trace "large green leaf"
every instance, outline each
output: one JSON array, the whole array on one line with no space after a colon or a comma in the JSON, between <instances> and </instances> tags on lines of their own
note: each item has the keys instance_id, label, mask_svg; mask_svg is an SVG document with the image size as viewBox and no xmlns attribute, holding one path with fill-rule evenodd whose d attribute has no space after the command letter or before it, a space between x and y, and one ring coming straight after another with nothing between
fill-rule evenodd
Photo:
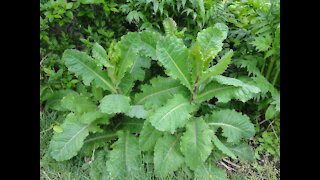
<instances>
[{"instance_id":1,"label":"large green leaf","mask_svg":"<svg viewBox=\"0 0 320 180\"><path fill-rule=\"evenodd\" d=\"M138 139L127 131L123 132L124 131L120 131L117 133L119 138L112 146L113 149L112 149L109 154L109 158L106 163L107 165L107 169L113 179L121 180L126 179L139 179L139 174L141 170L141 153L139 148Z\"/></svg>"},{"instance_id":2,"label":"large green leaf","mask_svg":"<svg viewBox=\"0 0 320 180\"><path fill-rule=\"evenodd\" d=\"M69 89L65 90L59 90L54 92L49 95L48 96L46 99L45 107L48 108L59 111L68 111L68 110L61 102L62 98L70 94L77 94L76 92Z\"/></svg>"},{"instance_id":3,"label":"large green leaf","mask_svg":"<svg viewBox=\"0 0 320 180\"><path fill-rule=\"evenodd\" d=\"M190 55L189 57L190 57L192 64L192 83L194 84L198 82L200 77L202 76L204 60L203 61L203 56L201 52L201 47L199 43L194 43L191 47L189 51Z\"/></svg>"},{"instance_id":4,"label":"large green leaf","mask_svg":"<svg viewBox=\"0 0 320 180\"><path fill-rule=\"evenodd\" d=\"M90 111L92 112L88 112L81 115L78 119L78 121L84 124L89 124L96 120L101 119L99 118L103 118L109 120L109 117L108 117L104 114L99 111Z\"/></svg>"},{"instance_id":5,"label":"large green leaf","mask_svg":"<svg viewBox=\"0 0 320 180\"><path fill-rule=\"evenodd\" d=\"M50 143L49 150L50 148L50 153L53 158L58 161L62 161L70 159L76 155L83 145L84 140L89 134L89 128L91 124L91 122L95 120L95 118L92 118L85 123L83 123L79 121L79 117L73 114L73 113L69 113L64 122L61 126L63 130L63 132L59 133L55 133Z\"/></svg>"},{"instance_id":6,"label":"large green leaf","mask_svg":"<svg viewBox=\"0 0 320 180\"><path fill-rule=\"evenodd\" d=\"M203 76L201 78L199 83L205 82L207 80L211 77L217 75L222 74L227 68L231 60L231 58L233 55L233 50L229 50L225 55L221 57L220 61L215 65L211 67L203 73Z\"/></svg>"},{"instance_id":7,"label":"large green leaf","mask_svg":"<svg viewBox=\"0 0 320 180\"><path fill-rule=\"evenodd\" d=\"M130 98L126 96L117 94L112 94L104 97L100 102L99 108L101 111L101 112L109 114L118 113L125 113L129 112L130 108Z\"/></svg>"},{"instance_id":8,"label":"large green leaf","mask_svg":"<svg viewBox=\"0 0 320 180\"><path fill-rule=\"evenodd\" d=\"M210 28L205 29L198 33L197 40L201 46L203 56L204 56L205 63L205 67L209 67L208 66L212 59L216 57L216 56L222 49L223 44L222 42L226 39L228 32L228 27L224 24L220 23L216 23L213 27L208 27Z\"/></svg>"},{"instance_id":9,"label":"large green leaf","mask_svg":"<svg viewBox=\"0 0 320 180\"><path fill-rule=\"evenodd\" d=\"M121 81L118 87L120 88L120 90L121 94L126 95L127 95L131 92L134 85L134 81L136 80L134 80L132 75L128 72L127 72L124 77Z\"/></svg>"},{"instance_id":10,"label":"large green leaf","mask_svg":"<svg viewBox=\"0 0 320 180\"><path fill-rule=\"evenodd\" d=\"M191 84L190 86L191 78L190 69L190 64L188 61L188 50L186 46L184 44L182 40L174 36L166 36L166 37L158 41L157 47L156 51L158 59L161 63L166 69L166 73L170 76L181 81L181 83L187 87L187 88L191 89Z\"/></svg>"},{"instance_id":11,"label":"large green leaf","mask_svg":"<svg viewBox=\"0 0 320 180\"><path fill-rule=\"evenodd\" d=\"M101 66L110 67L112 66L109 61L107 57L107 54L105 50L100 44L96 43L95 43L92 48L92 53L93 59L94 57L97 63L97 65Z\"/></svg>"},{"instance_id":12,"label":"large green leaf","mask_svg":"<svg viewBox=\"0 0 320 180\"><path fill-rule=\"evenodd\" d=\"M173 133L175 132L178 127L182 127L186 124L188 119L191 117L190 113L194 110L193 105L191 105L188 99L179 94L177 94L171 99L163 106L162 107L155 110L155 112L150 115L150 121L153 126L157 129L161 131L167 131Z\"/></svg>"},{"instance_id":13,"label":"large green leaf","mask_svg":"<svg viewBox=\"0 0 320 180\"><path fill-rule=\"evenodd\" d=\"M130 117L135 118L133 117L144 119L147 117L147 112L142 105L134 105L130 107L130 111L127 113L125 114L128 115Z\"/></svg>"},{"instance_id":14,"label":"large green leaf","mask_svg":"<svg viewBox=\"0 0 320 180\"><path fill-rule=\"evenodd\" d=\"M245 102L250 99L254 97L254 95L260 92L260 89L255 86L247 84L237 79L218 75L214 77L213 77L211 82L207 85L206 85L204 89L199 92L196 98L197 103L198 102L202 102L208 100L209 100L214 97L218 98L218 102L222 102L224 103L228 102L232 99L236 99Z\"/></svg>"},{"instance_id":15,"label":"large green leaf","mask_svg":"<svg viewBox=\"0 0 320 180\"><path fill-rule=\"evenodd\" d=\"M126 116L121 118L121 122L120 125L117 126L117 129L122 130L126 130L130 132L131 133L140 133L143 126L145 120L143 119L134 118L126 117ZM120 118L119 119L120 121Z\"/></svg>"},{"instance_id":16,"label":"large green leaf","mask_svg":"<svg viewBox=\"0 0 320 180\"><path fill-rule=\"evenodd\" d=\"M154 147L158 139L161 137L162 134L163 133L157 130L151 125L149 121L145 121L139 137L139 142L141 150L145 151L149 151L153 150Z\"/></svg>"},{"instance_id":17,"label":"large green leaf","mask_svg":"<svg viewBox=\"0 0 320 180\"><path fill-rule=\"evenodd\" d=\"M134 63L138 56L139 47L140 37L138 33L133 33L131 32L121 37L121 40L118 42L117 47L120 51L120 57L116 64L116 84L118 85L121 81L125 74L130 68Z\"/></svg>"},{"instance_id":18,"label":"large green leaf","mask_svg":"<svg viewBox=\"0 0 320 180\"><path fill-rule=\"evenodd\" d=\"M77 93L71 93L62 98L61 103L65 108L78 114L88 112L97 110L97 106L91 101L90 101L88 97L81 95L80 95Z\"/></svg>"},{"instance_id":19,"label":"large green leaf","mask_svg":"<svg viewBox=\"0 0 320 180\"><path fill-rule=\"evenodd\" d=\"M234 159L236 159L236 157L234 153L226 146L219 140L217 136L213 135L212 138L212 140L215 146L225 154L229 156Z\"/></svg>"},{"instance_id":20,"label":"large green leaf","mask_svg":"<svg viewBox=\"0 0 320 180\"><path fill-rule=\"evenodd\" d=\"M206 118L207 121L209 126L214 126L212 127L217 128L222 127L223 131L222 135L227 138L227 142L236 143L237 143L243 138L250 139L255 133L254 125L251 122L249 117L233 110L228 109L224 109L224 110L217 111L213 111L211 115Z\"/></svg>"},{"instance_id":21,"label":"large green leaf","mask_svg":"<svg viewBox=\"0 0 320 180\"><path fill-rule=\"evenodd\" d=\"M180 138L169 134L165 134L163 137L159 138L155 146L154 153L154 161L155 175L160 178L164 178L168 175L179 169L184 162L184 158L179 149L179 142Z\"/></svg>"},{"instance_id":22,"label":"large green leaf","mask_svg":"<svg viewBox=\"0 0 320 180\"><path fill-rule=\"evenodd\" d=\"M103 72L95 63L93 59L84 52L81 52L77 50L69 49L64 52L62 58L69 70L70 71L74 73L78 76L81 76L85 85L89 86L92 81L95 81L96 85L99 87L103 88L104 90L108 90L114 93L116 92L116 90L109 77L106 72Z\"/></svg>"},{"instance_id":23,"label":"large green leaf","mask_svg":"<svg viewBox=\"0 0 320 180\"><path fill-rule=\"evenodd\" d=\"M236 156L238 156L240 160L251 162L255 161L254 160L254 152L251 146L247 144L238 144L234 145L226 144L226 145L230 151L231 150Z\"/></svg>"},{"instance_id":24,"label":"large green leaf","mask_svg":"<svg viewBox=\"0 0 320 180\"><path fill-rule=\"evenodd\" d=\"M134 99L135 104L142 105L149 109L150 108L157 108L165 104L167 100L173 97L173 95L177 93L184 94L188 90L178 82L178 81L171 78L157 77L152 79L151 78L150 85L142 85L141 89L143 93L137 93L135 96L135 101Z\"/></svg>"},{"instance_id":25,"label":"large green leaf","mask_svg":"<svg viewBox=\"0 0 320 180\"><path fill-rule=\"evenodd\" d=\"M149 68L151 64L151 62L150 58L142 56L138 56L134 62L134 63L130 69L129 72L134 80L138 80L143 81L145 76L145 73L144 68Z\"/></svg>"},{"instance_id":26,"label":"large green leaf","mask_svg":"<svg viewBox=\"0 0 320 180\"><path fill-rule=\"evenodd\" d=\"M139 33L141 39L140 44L141 42L140 49L141 47L140 52L148 57L151 57L152 59L156 59L156 47L157 43L160 39L161 37L160 33L156 32L148 31L144 31Z\"/></svg>"},{"instance_id":27,"label":"large green leaf","mask_svg":"<svg viewBox=\"0 0 320 180\"><path fill-rule=\"evenodd\" d=\"M194 118L193 120L187 123L186 127L186 131L181 138L181 152L184 154L186 163L192 170L196 170L198 166L199 166L204 162L206 161L212 150L213 146L211 140L211 136L213 136L213 132L210 130L208 126L202 118Z\"/></svg>"},{"instance_id":28,"label":"large green leaf","mask_svg":"<svg viewBox=\"0 0 320 180\"><path fill-rule=\"evenodd\" d=\"M100 180L107 180L108 178L108 173L106 170L106 163L105 163L107 159L108 150L107 148L103 148L105 149L96 152L95 157L93 161L90 165L90 173L89 171L90 178Z\"/></svg>"}]
</instances>

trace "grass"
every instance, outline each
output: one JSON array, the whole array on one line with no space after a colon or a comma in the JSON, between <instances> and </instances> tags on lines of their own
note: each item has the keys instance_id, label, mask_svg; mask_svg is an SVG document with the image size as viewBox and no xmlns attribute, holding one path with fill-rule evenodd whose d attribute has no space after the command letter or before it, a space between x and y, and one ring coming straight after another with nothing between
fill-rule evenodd
<instances>
[{"instance_id":1,"label":"grass","mask_svg":"<svg viewBox=\"0 0 320 180\"><path fill-rule=\"evenodd\" d=\"M244 180L242 179L249 180L275 180L280 179L280 169L278 169L276 164L277 160L273 159L274 160L270 160L269 158L264 158L263 160L259 161L256 160L255 162L251 164L245 163L241 163L240 166L235 173L229 175L232 177L232 180Z\"/></svg>"},{"instance_id":2,"label":"grass","mask_svg":"<svg viewBox=\"0 0 320 180\"><path fill-rule=\"evenodd\" d=\"M40 174L40 179L43 180L90 180L88 168L86 168L87 163L85 162L84 157L78 156L74 158L69 161L62 162L58 162L51 158L48 152L49 143L51 138L53 134L53 130L52 128L56 123L60 123L62 120L60 116L53 112L49 113L50 112L41 112L40 115L40 167L41 165Z\"/></svg>"}]
</instances>

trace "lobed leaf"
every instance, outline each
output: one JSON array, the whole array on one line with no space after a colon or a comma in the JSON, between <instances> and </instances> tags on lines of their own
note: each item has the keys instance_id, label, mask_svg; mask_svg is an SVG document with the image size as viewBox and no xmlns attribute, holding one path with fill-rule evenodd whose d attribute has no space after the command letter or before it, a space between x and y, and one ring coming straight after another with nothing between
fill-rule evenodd
<instances>
[{"instance_id":1,"label":"lobed leaf","mask_svg":"<svg viewBox=\"0 0 320 180\"><path fill-rule=\"evenodd\" d=\"M176 79L180 80L180 82L188 88L191 89L191 84L190 86L191 78L190 69L190 64L188 61L188 50L186 46L184 44L182 40L174 36L166 36L166 37L158 41L157 47L156 51L158 60L166 69L166 73L173 78Z\"/></svg>"},{"instance_id":2,"label":"lobed leaf","mask_svg":"<svg viewBox=\"0 0 320 180\"><path fill-rule=\"evenodd\" d=\"M89 112L97 110L97 106L91 101L90 101L88 97L81 95L80 95L77 93L71 93L62 98L61 103L65 108L69 110L78 114L82 113Z\"/></svg>"},{"instance_id":3,"label":"lobed leaf","mask_svg":"<svg viewBox=\"0 0 320 180\"><path fill-rule=\"evenodd\" d=\"M194 110L194 106L190 104L190 102L186 98L179 94L176 94L173 98L168 100L168 101L165 105L160 108L156 109L154 113L151 114L149 118L151 123L157 130L170 132L173 134L176 130L179 127L183 127L191 116L190 113Z\"/></svg>"},{"instance_id":4,"label":"lobed leaf","mask_svg":"<svg viewBox=\"0 0 320 180\"><path fill-rule=\"evenodd\" d=\"M206 118L207 121L209 126L212 126L217 128L222 127L223 131L222 135L227 138L227 142L233 143L237 143L243 138L248 139L254 136L255 132L255 129L248 116L242 114L233 110L228 109L224 109L224 110L217 111L213 111L211 115Z\"/></svg>"},{"instance_id":5,"label":"lobed leaf","mask_svg":"<svg viewBox=\"0 0 320 180\"><path fill-rule=\"evenodd\" d=\"M130 98L126 96L117 94L112 94L104 97L100 102L99 108L101 111L101 112L109 114L118 113L127 113L130 109Z\"/></svg>"},{"instance_id":6,"label":"lobed leaf","mask_svg":"<svg viewBox=\"0 0 320 180\"><path fill-rule=\"evenodd\" d=\"M74 73L78 76L81 76L85 85L89 86L92 81L95 81L96 85L97 86L114 93L116 92L116 90L111 80L107 74L101 70L99 68L95 63L93 59L84 52L81 52L77 50L69 49L64 52L62 58L69 70L70 71Z\"/></svg>"},{"instance_id":7,"label":"lobed leaf","mask_svg":"<svg viewBox=\"0 0 320 180\"><path fill-rule=\"evenodd\" d=\"M184 94L187 92L185 87L181 85L178 81L171 78L167 78L159 76L150 80L150 85L142 85L141 89L143 93L136 93L134 103L138 105L144 105L147 109L152 108L156 108L160 107L166 103L167 99L169 99L173 97L173 95L177 93Z\"/></svg>"},{"instance_id":8,"label":"lobed leaf","mask_svg":"<svg viewBox=\"0 0 320 180\"><path fill-rule=\"evenodd\" d=\"M101 66L110 67L112 66L109 61L107 57L107 54L105 50L100 44L96 43L95 42L92 48L92 53L93 59L94 57L97 63L97 65Z\"/></svg>"},{"instance_id":9,"label":"lobed leaf","mask_svg":"<svg viewBox=\"0 0 320 180\"><path fill-rule=\"evenodd\" d=\"M133 33L131 32L121 37L121 40L118 42L117 47L120 51L120 57L116 64L116 84L118 85L121 81L125 74L130 68L134 63L138 56L139 47L140 37L138 33Z\"/></svg>"},{"instance_id":10,"label":"lobed leaf","mask_svg":"<svg viewBox=\"0 0 320 180\"><path fill-rule=\"evenodd\" d=\"M169 134L165 134L165 135L157 140L154 151L154 171L156 176L160 178L164 178L168 175L179 169L184 162L184 158L179 149L179 142L180 138Z\"/></svg>"},{"instance_id":11,"label":"lobed leaf","mask_svg":"<svg viewBox=\"0 0 320 180\"><path fill-rule=\"evenodd\" d=\"M107 166L107 170L112 178L117 180L128 179L138 179L138 176L141 170L140 168L141 160L140 150L139 148L138 139L127 131L123 132L124 131L118 131L118 134L117 132L119 138L112 146L113 149L110 152L108 156L109 158L106 163Z\"/></svg>"},{"instance_id":12,"label":"lobed leaf","mask_svg":"<svg viewBox=\"0 0 320 180\"><path fill-rule=\"evenodd\" d=\"M203 76L201 76L199 84L200 83L205 82L207 80L211 77L213 76L222 74L227 68L230 62L233 55L233 50L230 50L222 56L220 60L217 64L211 67L203 73Z\"/></svg>"},{"instance_id":13,"label":"lobed leaf","mask_svg":"<svg viewBox=\"0 0 320 180\"><path fill-rule=\"evenodd\" d=\"M134 117L144 119L146 119L147 115L147 112L142 105L134 105L130 107L130 111L125 115L129 115L128 116L133 118Z\"/></svg>"},{"instance_id":14,"label":"lobed leaf","mask_svg":"<svg viewBox=\"0 0 320 180\"><path fill-rule=\"evenodd\" d=\"M244 161L253 162L254 160L254 152L251 146L247 144L231 145L228 144L227 146L235 155L239 157L239 159Z\"/></svg>"},{"instance_id":15,"label":"lobed leaf","mask_svg":"<svg viewBox=\"0 0 320 180\"><path fill-rule=\"evenodd\" d=\"M196 98L197 103L198 102L202 102L208 100L209 100L214 97L218 98L218 102L222 102L224 103L228 102L232 99L237 99L243 102L245 102L250 99L254 97L254 95L260 92L259 88L255 86L247 84L237 79L218 75L214 77L213 77L211 82L207 85L206 85L204 89L200 91L199 92Z\"/></svg>"},{"instance_id":16,"label":"lobed leaf","mask_svg":"<svg viewBox=\"0 0 320 180\"><path fill-rule=\"evenodd\" d=\"M83 146L84 140L89 134L89 128L91 124L92 121L96 119L92 118L91 117L91 121L87 121L86 123L83 123L77 119L80 118L72 113L71 113L69 114L68 114L63 124L62 125L63 132L59 133L55 133L52 138L49 146L50 154L55 160L60 161L68 160L77 155L78 152L81 148Z\"/></svg>"},{"instance_id":17,"label":"lobed leaf","mask_svg":"<svg viewBox=\"0 0 320 180\"><path fill-rule=\"evenodd\" d=\"M213 135L212 138L212 140L215 146L221 151L225 154L229 156L234 159L236 159L236 157L234 153L226 146L220 141L216 135Z\"/></svg>"},{"instance_id":18,"label":"lobed leaf","mask_svg":"<svg viewBox=\"0 0 320 180\"><path fill-rule=\"evenodd\" d=\"M215 58L218 53L222 50L223 41L226 39L228 32L228 28L225 24L221 23L217 23L212 27L210 27L199 32L197 36L197 41L201 46L202 53L204 57L205 62L204 66L207 67L213 58Z\"/></svg>"},{"instance_id":19,"label":"lobed leaf","mask_svg":"<svg viewBox=\"0 0 320 180\"><path fill-rule=\"evenodd\" d=\"M181 151L184 155L186 164L193 170L196 170L199 165L200 167L202 163L206 161L212 150L213 146L211 142L211 136L213 136L213 132L210 130L208 126L202 118L193 118L192 121L188 122L186 126L186 131L181 138Z\"/></svg>"},{"instance_id":20,"label":"lobed leaf","mask_svg":"<svg viewBox=\"0 0 320 180\"><path fill-rule=\"evenodd\" d=\"M129 72L133 79L134 80L138 80L143 81L145 76L145 73L144 68L149 68L151 64L151 60L149 58L141 56L138 56L134 63L130 69Z\"/></svg>"},{"instance_id":21,"label":"lobed leaf","mask_svg":"<svg viewBox=\"0 0 320 180\"><path fill-rule=\"evenodd\" d=\"M142 151L152 151L158 139L161 137L162 133L154 128L149 121L145 121L142 129L140 133L139 140L140 147Z\"/></svg>"},{"instance_id":22,"label":"lobed leaf","mask_svg":"<svg viewBox=\"0 0 320 180\"><path fill-rule=\"evenodd\" d=\"M141 41L140 42L140 52L146 56L152 58L152 59L156 59L156 47L157 43L161 38L161 34L157 32L149 31L144 31L139 33Z\"/></svg>"}]
</instances>

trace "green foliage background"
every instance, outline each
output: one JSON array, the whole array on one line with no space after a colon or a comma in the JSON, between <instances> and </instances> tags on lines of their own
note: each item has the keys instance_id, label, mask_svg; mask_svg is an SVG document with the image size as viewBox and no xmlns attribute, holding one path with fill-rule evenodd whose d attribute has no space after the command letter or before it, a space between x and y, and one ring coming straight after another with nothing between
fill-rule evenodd
<instances>
[{"instance_id":1,"label":"green foliage background","mask_svg":"<svg viewBox=\"0 0 320 180\"><path fill-rule=\"evenodd\" d=\"M56 0L40 0L40 69L41 139L41 178L57 178L104 179L112 178L117 179L132 177L139 179L163 178L230 179L233 175L227 171L223 170L220 162L227 157L236 163L259 161L266 156L280 158L280 1L272 0L244 0L240 1L224 0L84 0L75 1ZM238 132L224 127L220 123L226 123L243 130ZM199 137L197 146L190 140L195 137ZM166 154L170 156L169 160L158 158ZM68 173L61 167L70 167ZM124 159L119 158L129 150ZM161 118L167 113L166 119ZM66 139L72 140L65 144ZM155 93L159 96L149 96ZM253 162L252 168L257 168ZM158 94L164 90L165 94ZM176 112L169 111L176 108ZM55 171L51 174L46 172Z\"/></svg>"}]
</instances>

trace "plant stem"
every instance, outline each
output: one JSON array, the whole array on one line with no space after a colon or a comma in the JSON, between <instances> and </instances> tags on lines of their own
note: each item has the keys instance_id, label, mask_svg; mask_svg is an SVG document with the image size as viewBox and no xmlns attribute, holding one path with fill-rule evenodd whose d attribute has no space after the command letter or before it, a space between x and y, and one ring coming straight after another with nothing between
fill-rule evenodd
<instances>
[{"instance_id":1,"label":"plant stem","mask_svg":"<svg viewBox=\"0 0 320 180\"><path fill-rule=\"evenodd\" d=\"M263 64L261 70L261 74L264 74L265 65L266 63L266 59L263 59Z\"/></svg>"},{"instance_id":2,"label":"plant stem","mask_svg":"<svg viewBox=\"0 0 320 180\"><path fill-rule=\"evenodd\" d=\"M199 76L197 76L195 83L193 87L192 96L190 100L190 103L193 102L196 97L198 89L198 86Z\"/></svg>"},{"instance_id":3,"label":"plant stem","mask_svg":"<svg viewBox=\"0 0 320 180\"><path fill-rule=\"evenodd\" d=\"M280 73L280 64L281 63L277 64L277 68L276 73L272 82L272 84L274 87L278 79L278 77Z\"/></svg>"},{"instance_id":4,"label":"plant stem","mask_svg":"<svg viewBox=\"0 0 320 180\"><path fill-rule=\"evenodd\" d=\"M266 74L266 78L268 81L271 74L272 69L274 65L275 61L276 60L274 56L272 56L271 59L271 61L269 65L268 64L267 76Z\"/></svg>"}]
</instances>

